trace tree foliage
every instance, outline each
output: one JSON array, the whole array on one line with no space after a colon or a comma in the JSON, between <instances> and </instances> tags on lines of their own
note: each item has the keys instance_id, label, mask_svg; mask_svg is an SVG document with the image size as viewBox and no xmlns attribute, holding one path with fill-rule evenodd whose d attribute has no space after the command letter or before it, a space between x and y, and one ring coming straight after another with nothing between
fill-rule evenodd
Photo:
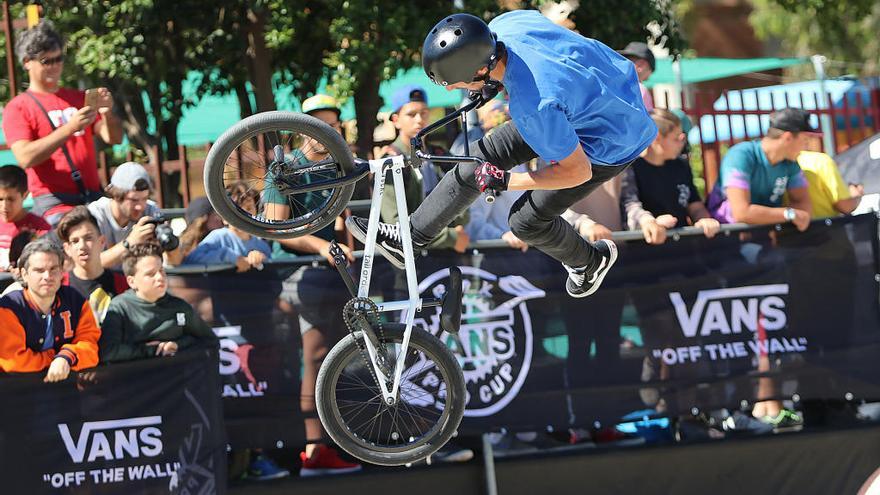
<instances>
[{"instance_id":1,"label":"tree foliage","mask_svg":"<svg viewBox=\"0 0 880 495\"><path fill-rule=\"evenodd\" d=\"M781 40L783 48L795 55L805 56L820 53L832 60L828 71L832 74L877 74L880 60L880 4L874 0L751 0L755 8L749 19L758 36L765 40L774 39Z\"/></svg>"},{"instance_id":2,"label":"tree foliage","mask_svg":"<svg viewBox=\"0 0 880 495\"><path fill-rule=\"evenodd\" d=\"M380 83L393 77L399 69L417 65L423 37L436 21L453 11L453 2L445 0L415 4L396 0L217 0L207 3L202 0L44 0L43 13L68 40L65 77L70 86L108 85L114 92L130 141L144 150L162 142L170 157L175 154L177 125L185 108L207 94L236 93L242 116L274 108L279 88L288 88L298 100L314 93L320 81L326 77L329 91L341 99L354 98L359 127L359 148L369 151L377 112L381 105L378 90ZM584 3L572 14L578 31L618 49L632 40L651 40L677 52L684 46L666 0L594 0ZM465 9L488 20L504 10L524 6L520 1L466 0ZM193 72L200 74L194 101L184 99L183 84ZM548 0L534 0L525 6L540 6ZM23 8L16 5L12 16L21 17Z\"/></svg>"}]
</instances>

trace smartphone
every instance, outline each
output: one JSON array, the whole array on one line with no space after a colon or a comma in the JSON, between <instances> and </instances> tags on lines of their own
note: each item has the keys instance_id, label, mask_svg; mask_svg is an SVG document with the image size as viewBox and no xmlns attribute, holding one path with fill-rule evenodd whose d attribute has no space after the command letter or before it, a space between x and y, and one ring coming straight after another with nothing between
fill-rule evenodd
<instances>
[{"instance_id":1,"label":"smartphone","mask_svg":"<svg viewBox=\"0 0 880 495\"><path fill-rule=\"evenodd\" d=\"M98 89L87 89L85 92L85 101L84 106L89 106L93 110L98 111L98 104L99 98Z\"/></svg>"}]
</instances>

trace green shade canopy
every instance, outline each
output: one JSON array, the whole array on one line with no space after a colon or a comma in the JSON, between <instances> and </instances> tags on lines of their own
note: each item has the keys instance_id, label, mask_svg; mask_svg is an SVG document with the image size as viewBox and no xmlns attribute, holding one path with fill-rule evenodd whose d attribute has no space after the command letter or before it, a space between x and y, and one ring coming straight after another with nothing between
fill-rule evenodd
<instances>
[{"instance_id":1,"label":"green shade canopy","mask_svg":"<svg viewBox=\"0 0 880 495\"><path fill-rule=\"evenodd\" d=\"M751 73L783 68L810 62L808 58L761 58L739 59L715 58L692 58L681 60L681 73L683 85L690 84ZM644 84L649 88L659 84L675 84L675 76L673 71L671 58L657 59L656 70Z\"/></svg>"}]
</instances>

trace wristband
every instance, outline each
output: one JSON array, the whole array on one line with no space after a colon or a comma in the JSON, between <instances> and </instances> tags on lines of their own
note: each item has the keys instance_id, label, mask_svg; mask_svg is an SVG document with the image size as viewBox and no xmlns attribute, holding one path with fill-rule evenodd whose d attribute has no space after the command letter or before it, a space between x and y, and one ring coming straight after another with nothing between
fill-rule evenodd
<instances>
[{"instance_id":1,"label":"wristband","mask_svg":"<svg viewBox=\"0 0 880 495\"><path fill-rule=\"evenodd\" d=\"M793 221L796 217L796 213L794 209L790 207L789 207L784 210L784 216L785 220L789 222Z\"/></svg>"}]
</instances>

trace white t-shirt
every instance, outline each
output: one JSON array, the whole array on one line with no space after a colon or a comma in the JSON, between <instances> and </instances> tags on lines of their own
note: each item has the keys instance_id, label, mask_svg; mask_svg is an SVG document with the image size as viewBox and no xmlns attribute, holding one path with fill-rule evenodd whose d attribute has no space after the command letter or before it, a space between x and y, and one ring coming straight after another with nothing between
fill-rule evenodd
<instances>
[{"instance_id":1,"label":"white t-shirt","mask_svg":"<svg viewBox=\"0 0 880 495\"><path fill-rule=\"evenodd\" d=\"M128 235L132 227L137 222L132 222L128 225L124 227L119 226L113 216L110 207L112 199L108 197L103 197L98 200L93 202L88 205L88 209L97 220L101 233L105 236L108 248L124 240ZM155 217L160 214L160 210L153 200L148 200L147 205L145 209L144 216Z\"/></svg>"}]
</instances>

